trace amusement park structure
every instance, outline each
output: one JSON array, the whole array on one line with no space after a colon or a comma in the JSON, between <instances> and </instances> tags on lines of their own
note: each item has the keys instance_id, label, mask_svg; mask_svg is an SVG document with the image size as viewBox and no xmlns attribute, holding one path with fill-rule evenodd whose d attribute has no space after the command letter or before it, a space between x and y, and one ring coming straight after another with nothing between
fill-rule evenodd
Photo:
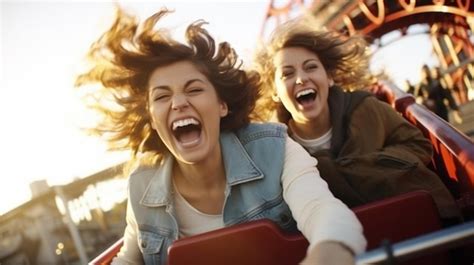
<instances>
[{"instance_id":1,"label":"amusement park structure","mask_svg":"<svg viewBox=\"0 0 474 265\"><path fill-rule=\"evenodd\" d=\"M474 67L474 41L473 37L474 25L474 2L470 0L370 0L315 0L311 1L297 0L290 0L283 4L277 4L275 0L270 0L260 35L265 36L277 25L288 19L304 14L312 14L317 27L325 28L338 31L349 35L360 34L366 37L368 41L379 47L393 43L396 39L388 43L381 43L381 38L386 34L395 31L399 32L398 37L402 38L420 32L412 33L408 29L411 25L422 24L428 25L426 34L429 34L433 48L442 71L452 84L453 92L458 102L462 104L470 100L467 91L473 91Z\"/></svg>"},{"instance_id":2,"label":"amusement park structure","mask_svg":"<svg viewBox=\"0 0 474 265\"><path fill-rule=\"evenodd\" d=\"M474 264L474 143L471 139L415 101L415 98L389 82L382 81L370 90L381 100L389 104L406 119L421 130L433 145L434 155L429 167L436 172L450 190L463 214L464 222L447 228L443 227L430 195L423 191L416 191L364 205L352 209L364 226L364 234L368 242L368 251L357 257L357 264ZM51 187L30 202L0 217L0 264L82 264L95 257L89 264L110 264L123 244L122 233L125 226L125 197L118 196L114 208L88 207L89 201L100 202L105 197L111 197L112 191L100 187L126 187L126 177L122 173L122 164L67 185ZM261 29L261 36L265 39L275 26L289 19L306 14L312 14L315 26L338 31L348 35L361 34L371 43L375 50L390 45L400 39L416 33L408 29L413 25L423 24L427 30L423 33L430 37L433 51L458 103L474 103L474 0L312 0L286 0L280 1L270 0ZM283 234L276 225L267 220L258 220L178 240L167 250L169 254L168 264L296 264L304 257L308 241L300 234ZM33 249L23 249L20 243L26 239L34 240ZM397 33L398 38L386 43L381 38L388 33Z\"/></svg>"}]
</instances>

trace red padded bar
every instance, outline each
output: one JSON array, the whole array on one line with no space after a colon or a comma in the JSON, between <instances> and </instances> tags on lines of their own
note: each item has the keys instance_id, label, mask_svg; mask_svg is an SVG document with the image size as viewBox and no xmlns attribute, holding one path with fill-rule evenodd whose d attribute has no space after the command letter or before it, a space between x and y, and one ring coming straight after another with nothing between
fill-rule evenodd
<instances>
[{"instance_id":1,"label":"red padded bar","mask_svg":"<svg viewBox=\"0 0 474 265\"><path fill-rule=\"evenodd\" d=\"M230 227L179 240L172 245L169 250L169 265L190 264L298 264L304 256L308 243L301 234L291 235L284 234L276 225L266 219ZM368 250L379 246L383 239L387 239L393 243L440 229L441 225L438 214L431 196L426 191L416 191L358 207L353 209L364 227L364 233L368 241ZM440 256L424 258L406 264L447 264L446 256Z\"/></svg>"},{"instance_id":2,"label":"red padded bar","mask_svg":"<svg viewBox=\"0 0 474 265\"><path fill-rule=\"evenodd\" d=\"M191 237L182 239L175 242L168 251L169 256L168 259L169 265L188 264L195 264L193 265L206 264L296 264L304 258L308 244L306 240L301 234L291 235L284 234L274 223L268 220L259 220L209 232Z\"/></svg>"},{"instance_id":3,"label":"red padded bar","mask_svg":"<svg viewBox=\"0 0 474 265\"><path fill-rule=\"evenodd\" d=\"M275 224L268 220L260 220L225 228L178 240L168 249L169 259L169 265L190 264L297 264L305 255L308 242L300 233L292 235L285 234ZM361 206L353 209L363 226L365 235L368 241L368 249L377 248L383 239L387 239L393 243L437 230L441 228L440 221L431 196L426 191L416 191ZM89 264L109 264L119 250L123 242L121 239ZM447 264L445 255L417 260L409 264Z\"/></svg>"}]
</instances>

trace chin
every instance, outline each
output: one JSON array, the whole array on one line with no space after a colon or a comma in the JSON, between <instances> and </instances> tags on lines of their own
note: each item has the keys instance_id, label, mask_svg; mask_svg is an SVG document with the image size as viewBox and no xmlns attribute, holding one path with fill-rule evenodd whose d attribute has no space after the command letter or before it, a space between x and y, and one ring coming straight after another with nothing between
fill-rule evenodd
<instances>
[{"instance_id":1,"label":"chin","mask_svg":"<svg viewBox=\"0 0 474 265\"><path fill-rule=\"evenodd\" d=\"M185 155L181 155L176 159L183 163L188 164L197 164L205 159L207 155L202 152L198 152L202 150L200 150L195 153L194 152L183 154Z\"/></svg>"}]
</instances>

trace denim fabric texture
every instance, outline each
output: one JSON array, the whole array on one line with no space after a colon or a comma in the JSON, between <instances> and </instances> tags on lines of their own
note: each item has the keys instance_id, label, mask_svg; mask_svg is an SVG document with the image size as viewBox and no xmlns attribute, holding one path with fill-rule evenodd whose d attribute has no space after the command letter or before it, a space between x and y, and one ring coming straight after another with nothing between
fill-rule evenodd
<instances>
[{"instance_id":1,"label":"denim fabric texture","mask_svg":"<svg viewBox=\"0 0 474 265\"><path fill-rule=\"evenodd\" d=\"M281 179L283 169L287 131L285 125L275 124L251 124L235 132L221 132L220 139L221 150L227 179L226 196L223 212L224 224L228 226L258 219L267 218L273 221L286 231L291 232L297 231L296 225L289 208L283 198ZM162 160L160 165L154 168L138 168L131 174L129 182L129 194L130 206L138 226L138 242L145 264L165 264L167 257L167 249L179 236L179 228L176 221L173 206L172 169L174 157L168 156Z\"/></svg>"}]
</instances>

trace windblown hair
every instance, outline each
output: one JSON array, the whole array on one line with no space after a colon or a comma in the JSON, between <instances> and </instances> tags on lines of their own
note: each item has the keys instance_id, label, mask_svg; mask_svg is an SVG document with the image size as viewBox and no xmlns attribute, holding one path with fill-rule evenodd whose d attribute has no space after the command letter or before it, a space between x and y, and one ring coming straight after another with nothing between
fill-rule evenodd
<instances>
[{"instance_id":1,"label":"windblown hair","mask_svg":"<svg viewBox=\"0 0 474 265\"><path fill-rule=\"evenodd\" d=\"M316 54L319 58L329 76L333 78L335 85L341 86L345 90L353 90L366 88L375 81L369 72L369 57L367 43L362 37L358 36L347 37L337 33L328 31L318 30L314 28L314 22L308 17L301 18L289 21L277 27L270 37L269 43L262 45L256 54L255 63L256 70L261 74L261 83L264 96L259 100L258 107L262 114L268 118L276 111L277 117L280 122L287 123L292 115L286 110L281 102L274 102L271 97L275 90L274 78L276 69L273 64L273 58L278 51L284 48L293 47L301 47Z\"/></svg>"},{"instance_id":2,"label":"windblown hair","mask_svg":"<svg viewBox=\"0 0 474 265\"><path fill-rule=\"evenodd\" d=\"M131 150L134 158L139 152L150 152L160 155L167 151L165 146L151 126L151 119L148 107L148 83L151 73L158 67L166 66L179 61L190 61L208 78L215 88L219 98L227 104L229 111L228 115L221 119L221 130L235 130L248 124L257 99L259 95L258 89L259 75L254 72L246 72L241 69L241 65L235 52L228 43L222 42L216 48L216 43L209 33L203 28L204 21L197 21L188 26L186 33L186 44L174 41L164 29L154 30L156 23L170 11L163 9L147 19L140 26L134 17L124 13L121 9L117 9L117 15L112 27L99 38L91 47L88 53L88 58L92 63L91 69L76 78L76 86L99 82L100 88L92 94L97 99L91 106L103 114L103 118L92 131L108 140L110 150ZM108 95L112 100L112 104L103 104L103 95Z\"/></svg>"}]
</instances>

